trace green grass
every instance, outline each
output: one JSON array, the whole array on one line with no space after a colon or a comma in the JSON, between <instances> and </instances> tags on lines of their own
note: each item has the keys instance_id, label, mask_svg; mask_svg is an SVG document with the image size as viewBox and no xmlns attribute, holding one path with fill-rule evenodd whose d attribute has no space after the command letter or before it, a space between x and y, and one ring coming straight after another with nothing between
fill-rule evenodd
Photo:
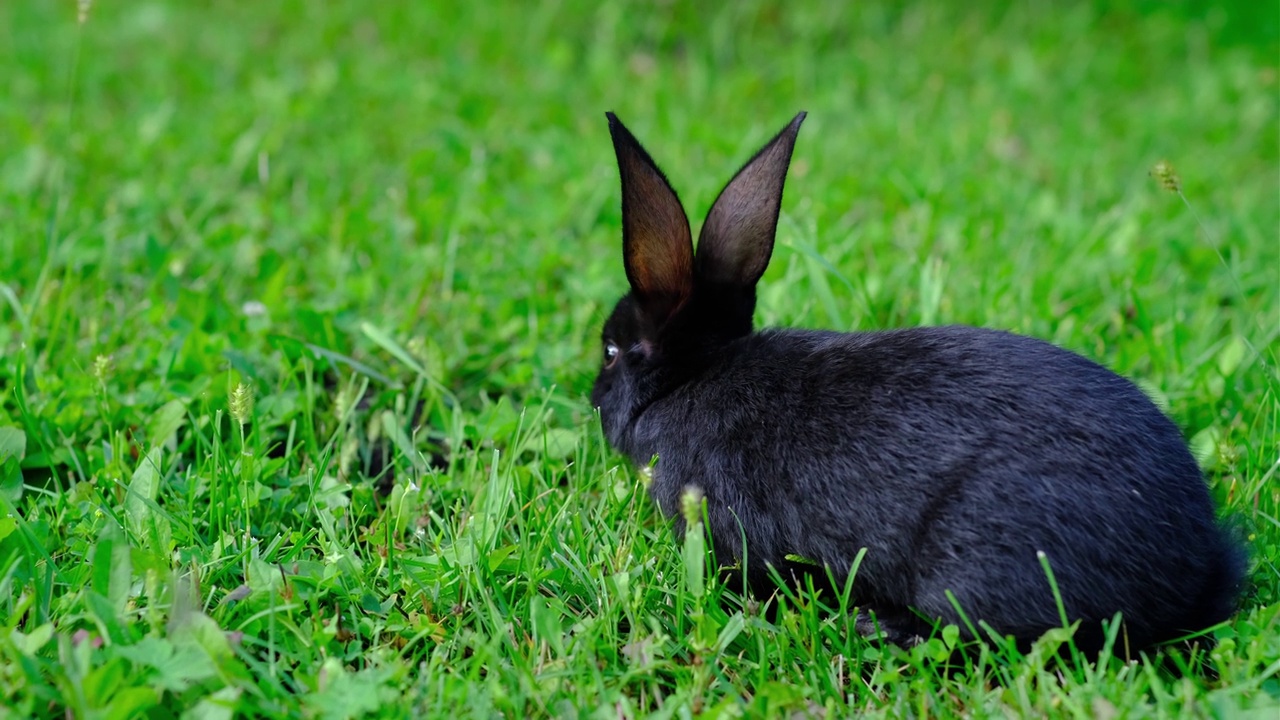
<instances>
[{"instance_id":1,"label":"green grass","mask_svg":"<svg viewBox=\"0 0 1280 720\"><path fill-rule=\"evenodd\" d=\"M1280 704L1280 132L1275 3L1017 3L1012 10L866 3L618 3L483 4L403 2L101 2L79 26L72 2L0 3L0 709L8 717L270 717L789 714L939 717L1274 717ZM824 612L806 595L772 620L731 596L706 575L696 534L681 548L644 494L638 473L606 448L586 397L599 355L597 326L623 287L616 171L603 114L615 109L663 164L696 219L747 154L800 108L810 113L796 150L774 260L761 289L761 323L847 329L958 322L1005 328L1052 340L1139 380L1188 434L1217 496L1251 543L1250 585L1241 609L1206 655L1055 667L1052 636L1027 657L989 651L957 673L943 668L950 632L907 652L857 638L848 614ZM1177 167L1190 208L1147 174L1162 158Z\"/></svg>"}]
</instances>

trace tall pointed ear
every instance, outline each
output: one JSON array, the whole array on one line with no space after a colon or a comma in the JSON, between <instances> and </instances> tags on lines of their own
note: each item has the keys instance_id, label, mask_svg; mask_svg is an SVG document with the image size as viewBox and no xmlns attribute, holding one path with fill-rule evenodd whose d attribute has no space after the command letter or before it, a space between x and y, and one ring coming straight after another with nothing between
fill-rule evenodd
<instances>
[{"instance_id":1,"label":"tall pointed ear","mask_svg":"<svg viewBox=\"0 0 1280 720\"><path fill-rule=\"evenodd\" d=\"M700 234L696 262L697 278L710 284L745 288L754 286L767 267L773 248L785 180L797 135L806 113L801 112L752 158L723 189L709 212Z\"/></svg>"},{"instance_id":2,"label":"tall pointed ear","mask_svg":"<svg viewBox=\"0 0 1280 720\"><path fill-rule=\"evenodd\" d=\"M613 113L609 111L607 118L621 176L624 262L627 276L634 295L654 325L661 326L689 299L693 284L693 251L690 227L682 205L664 175L636 139Z\"/></svg>"}]
</instances>

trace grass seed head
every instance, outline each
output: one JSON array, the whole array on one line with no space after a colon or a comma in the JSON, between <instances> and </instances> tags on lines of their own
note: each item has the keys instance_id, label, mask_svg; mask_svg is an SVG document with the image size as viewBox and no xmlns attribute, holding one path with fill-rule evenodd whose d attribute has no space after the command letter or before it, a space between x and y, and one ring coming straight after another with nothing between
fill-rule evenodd
<instances>
[{"instance_id":1,"label":"grass seed head","mask_svg":"<svg viewBox=\"0 0 1280 720\"><path fill-rule=\"evenodd\" d=\"M1165 160L1159 160L1152 168L1150 172L1151 176L1155 177L1162 187L1168 191L1174 193L1181 193L1181 188L1180 179L1175 169L1172 164Z\"/></svg>"},{"instance_id":2,"label":"grass seed head","mask_svg":"<svg viewBox=\"0 0 1280 720\"><path fill-rule=\"evenodd\" d=\"M100 385L104 385L111 372L112 360L111 356L99 354L95 357L92 370L93 376Z\"/></svg>"},{"instance_id":3,"label":"grass seed head","mask_svg":"<svg viewBox=\"0 0 1280 720\"><path fill-rule=\"evenodd\" d=\"M681 497L681 513L686 523L687 527L693 527L701 521L701 506L704 495L700 487L689 485L685 487Z\"/></svg>"},{"instance_id":4,"label":"grass seed head","mask_svg":"<svg viewBox=\"0 0 1280 720\"><path fill-rule=\"evenodd\" d=\"M242 382L237 385L230 397L229 403L231 416L242 426L248 422L252 407L253 401L253 397L252 390Z\"/></svg>"}]
</instances>

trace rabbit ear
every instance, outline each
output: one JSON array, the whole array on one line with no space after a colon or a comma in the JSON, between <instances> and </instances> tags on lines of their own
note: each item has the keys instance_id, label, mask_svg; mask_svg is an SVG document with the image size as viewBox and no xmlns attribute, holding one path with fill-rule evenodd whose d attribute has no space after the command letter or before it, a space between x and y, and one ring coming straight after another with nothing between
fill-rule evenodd
<instances>
[{"instance_id":1,"label":"rabbit ear","mask_svg":"<svg viewBox=\"0 0 1280 720\"><path fill-rule=\"evenodd\" d=\"M754 286L766 269L772 252L785 179L797 134L807 113L801 112L752 158L723 189L709 212L700 234L696 262L698 279L710 284L745 288Z\"/></svg>"},{"instance_id":2,"label":"rabbit ear","mask_svg":"<svg viewBox=\"0 0 1280 720\"><path fill-rule=\"evenodd\" d=\"M693 249L689 224L680 201L663 174L640 144L613 113L609 112L607 116L621 176L623 229L623 250L626 273L632 289L643 310L656 325L662 325L687 301L692 292L693 276Z\"/></svg>"}]
</instances>

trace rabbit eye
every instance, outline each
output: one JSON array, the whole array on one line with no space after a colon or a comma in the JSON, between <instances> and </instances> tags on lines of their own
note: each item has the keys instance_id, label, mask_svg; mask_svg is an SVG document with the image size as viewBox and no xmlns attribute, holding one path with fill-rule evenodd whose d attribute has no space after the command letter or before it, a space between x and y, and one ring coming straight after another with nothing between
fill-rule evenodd
<instances>
[{"instance_id":1,"label":"rabbit eye","mask_svg":"<svg viewBox=\"0 0 1280 720\"><path fill-rule=\"evenodd\" d=\"M620 354L620 350L617 345L610 343L606 343L604 350L604 364L605 368L612 367L616 362Z\"/></svg>"}]
</instances>

